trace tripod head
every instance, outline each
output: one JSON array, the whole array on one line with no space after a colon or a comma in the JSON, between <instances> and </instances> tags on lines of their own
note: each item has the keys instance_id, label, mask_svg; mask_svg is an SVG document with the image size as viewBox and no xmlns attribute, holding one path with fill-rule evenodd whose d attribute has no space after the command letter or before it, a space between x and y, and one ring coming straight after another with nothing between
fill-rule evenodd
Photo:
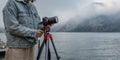
<instances>
[{"instance_id":1,"label":"tripod head","mask_svg":"<svg viewBox=\"0 0 120 60\"><path fill-rule=\"evenodd\" d=\"M48 24L49 25L45 25L44 28L44 32L50 32L51 28L52 25Z\"/></svg>"}]
</instances>

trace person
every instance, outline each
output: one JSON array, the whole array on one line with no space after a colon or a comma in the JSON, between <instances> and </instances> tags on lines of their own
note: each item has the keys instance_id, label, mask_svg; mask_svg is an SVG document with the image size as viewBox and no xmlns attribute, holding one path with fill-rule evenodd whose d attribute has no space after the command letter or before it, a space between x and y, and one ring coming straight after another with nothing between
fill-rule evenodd
<instances>
[{"instance_id":1,"label":"person","mask_svg":"<svg viewBox=\"0 0 120 60\"><path fill-rule=\"evenodd\" d=\"M42 36L43 32L40 28L39 26L39 22L41 21L37 11L36 8L33 3L36 0L8 0L8 3L7 1L6 5L3 10L3 19L5 28L5 32L7 39L7 48L5 58L5 60L34 60L33 48L36 43L37 39L37 38Z\"/></svg>"}]
</instances>

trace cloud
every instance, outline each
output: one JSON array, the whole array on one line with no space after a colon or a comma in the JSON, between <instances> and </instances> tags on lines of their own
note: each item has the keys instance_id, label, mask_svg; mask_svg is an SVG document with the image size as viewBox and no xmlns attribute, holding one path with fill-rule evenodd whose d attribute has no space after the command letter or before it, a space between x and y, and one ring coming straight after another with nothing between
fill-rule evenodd
<instances>
[{"instance_id":1,"label":"cloud","mask_svg":"<svg viewBox=\"0 0 120 60\"><path fill-rule=\"evenodd\" d=\"M81 1L75 2L77 4L73 4L74 7L71 6L71 8L68 8L68 7L64 6L64 8L67 7L65 8L67 9L64 9L62 8L60 6L59 10L55 10L57 9L53 10L52 15L57 15L60 19L60 25L61 23L66 24L68 22L70 21L68 20L72 21L72 19L75 24L72 24L76 26L78 24L84 20L88 18L89 18L102 14L107 15L118 12L119 10L119 8L115 6L119 6L120 1L118 4L118 1L108 0L91 0L87 1L89 0L84 0L84 4L80 4L79 2ZM117 5L116 3L117 1Z\"/></svg>"},{"instance_id":2,"label":"cloud","mask_svg":"<svg viewBox=\"0 0 120 60\"><path fill-rule=\"evenodd\" d=\"M65 9L61 11L60 10L56 13L59 15L67 16L65 15L68 14L68 15L68 16L63 18L63 19L67 19L67 22L64 22L65 25L68 30L76 28L81 22L87 19L98 16L99 15L109 15L114 14L118 12L120 12L119 9L120 11L119 5L120 7L120 1L115 0L117 1L113 0L115 1L111 0L95 0L88 2L82 5L81 4L77 4L75 7L77 8L71 10L67 10ZM58 25L60 28L58 30L62 27L61 26L65 26L63 24L60 26ZM66 11L66 13L64 12L61 14L62 11ZM70 16L69 13L72 14L74 15ZM67 12L68 11L70 12Z\"/></svg>"},{"instance_id":3,"label":"cloud","mask_svg":"<svg viewBox=\"0 0 120 60\"><path fill-rule=\"evenodd\" d=\"M93 5L95 10L96 10L97 14L99 12L103 14L106 14L118 12L120 9L119 4L120 6L120 1L116 0L117 1L113 0L96 0L91 4Z\"/></svg>"},{"instance_id":4,"label":"cloud","mask_svg":"<svg viewBox=\"0 0 120 60\"><path fill-rule=\"evenodd\" d=\"M112 13L116 12L120 10L120 1L118 0L38 0L34 3L36 6L40 16L42 17L40 18L47 16L49 17L54 16L58 16L60 20L60 24L61 23L65 22L64 23L72 19L76 22L79 22L85 19L86 18L92 17L96 15L102 14L106 14L106 13L108 14L112 12ZM0 26L3 26L2 11L3 8L7 1L8 0L0 0L0 9L1 7L0 12L0 17L1 15L0 20ZM72 18L79 18L79 20L75 20Z\"/></svg>"},{"instance_id":5,"label":"cloud","mask_svg":"<svg viewBox=\"0 0 120 60\"><path fill-rule=\"evenodd\" d=\"M63 24L63 22L65 22L70 19L74 17L75 17L76 13L73 12L75 11L71 11L70 10L66 11L55 11L53 15L57 15Z\"/></svg>"}]
</instances>

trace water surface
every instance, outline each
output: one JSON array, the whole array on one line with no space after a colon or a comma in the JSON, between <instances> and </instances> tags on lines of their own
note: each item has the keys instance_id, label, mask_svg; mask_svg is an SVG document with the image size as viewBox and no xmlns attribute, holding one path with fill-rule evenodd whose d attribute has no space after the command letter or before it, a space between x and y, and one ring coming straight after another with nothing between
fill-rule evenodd
<instances>
[{"instance_id":1,"label":"water surface","mask_svg":"<svg viewBox=\"0 0 120 60\"><path fill-rule=\"evenodd\" d=\"M54 41L55 44L58 52L61 57L61 60L120 60L120 33L53 33ZM52 47L51 45L52 59L52 60L56 60L56 57ZM42 54L41 60L45 59L44 58L44 51ZM35 50L35 55L37 55L37 44ZM0 59L4 59L4 57L0 57ZM42 37L41 40L42 42Z\"/></svg>"}]
</instances>

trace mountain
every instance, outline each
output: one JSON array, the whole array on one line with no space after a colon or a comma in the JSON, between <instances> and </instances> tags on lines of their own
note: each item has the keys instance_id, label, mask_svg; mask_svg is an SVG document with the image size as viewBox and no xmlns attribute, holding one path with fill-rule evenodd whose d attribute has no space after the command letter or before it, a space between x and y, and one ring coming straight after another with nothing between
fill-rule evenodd
<instances>
[{"instance_id":1,"label":"mountain","mask_svg":"<svg viewBox=\"0 0 120 60\"><path fill-rule=\"evenodd\" d=\"M74 25L77 23L73 22L76 20L72 21L68 20L71 21L66 23L68 24L66 24L58 30L56 31L63 32L120 32L120 27L119 29L120 25L120 12L117 13L109 15L101 15L103 14L90 18L86 19L81 22L78 23L78 25Z\"/></svg>"}]
</instances>

